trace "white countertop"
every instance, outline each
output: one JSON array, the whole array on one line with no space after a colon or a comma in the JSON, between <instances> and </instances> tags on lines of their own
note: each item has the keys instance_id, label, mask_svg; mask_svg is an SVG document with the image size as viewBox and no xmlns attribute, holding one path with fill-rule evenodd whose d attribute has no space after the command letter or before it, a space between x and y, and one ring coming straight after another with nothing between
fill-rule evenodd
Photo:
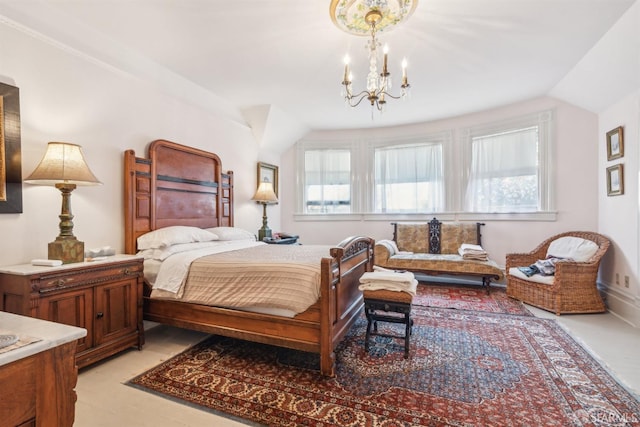
<instances>
[{"instance_id":1,"label":"white countertop","mask_svg":"<svg viewBox=\"0 0 640 427\"><path fill-rule=\"evenodd\" d=\"M0 354L0 366L19 360L86 336L88 332L82 328L57 323L0 311L0 329L5 333L15 334L19 336L24 335L35 338L40 338L41 340Z\"/></svg>"},{"instance_id":2,"label":"white countertop","mask_svg":"<svg viewBox=\"0 0 640 427\"><path fill-rule=\"evenodd\" d=\"M6 266L0 266L0 273L4 273L16 275L28 275L36 273L49 272L74 268L90 266L138 258L142 258L142 256L136 255L119 254L115 255L109 256L99 260L65 264L53 267L49 266L35 266L29 263Z\"/></svg>"}]
</instances>

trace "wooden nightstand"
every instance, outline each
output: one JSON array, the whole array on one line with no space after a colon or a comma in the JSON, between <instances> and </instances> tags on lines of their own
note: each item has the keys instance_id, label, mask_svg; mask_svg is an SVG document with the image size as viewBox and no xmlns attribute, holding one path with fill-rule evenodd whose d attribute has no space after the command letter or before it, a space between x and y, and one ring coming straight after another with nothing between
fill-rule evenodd
<instances>
[{"instance_id":1,"label":"wooden nightstand","mask_svg":"<svg viewBox=\"0 0 640 427\"><path fill-rule=\"evenodd\" d=\"M0 310L87 329L87 336L77 341L76 365L81 368L132 346L137 346L140 350L144 342L144 335L142 310L143 272L143 258L132 255L117 255L98 261L67 264L57 267L45 267L28 264L0 267Z\"/></svg>"}]
</instances>

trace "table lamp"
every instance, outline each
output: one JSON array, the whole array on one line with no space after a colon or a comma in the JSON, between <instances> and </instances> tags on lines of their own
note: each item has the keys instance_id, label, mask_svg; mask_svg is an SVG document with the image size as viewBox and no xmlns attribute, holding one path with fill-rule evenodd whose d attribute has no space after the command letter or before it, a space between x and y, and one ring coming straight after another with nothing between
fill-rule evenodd
<instances>
[{"instance_id":1,"label":"table lamp","mask_svg":"<svg viewBox=\"0 0 640 427\"><path fill-rule=\"evenodd\" d=\"M274 191L273 184L267 179L266 179L260 183L256 192L252 199L259 203L263 204L263 225L258 234L259 241L263 241L264 237L272 237L272 231L268 226L268 222L266 210L266 205L277 203L278 199Z\"/></svg>"},{"instance_id":2,"label":"table lamp","mask_svg":"<svg viewBox=\"0 0 640 427\"><path fill-rule=\"evenodd\" d=\"M23 181L30 184L55 186L62 194L62 206L59 226L60 232L55 241L48 244L48 259L61 260L64 264L84 261L84 243L77 240L73 233L73 217L70 201L71 192L79 185L98 185L102 184L93 174L86 163L80 145L62 142L49 142L44 156L34 171Z\"/></svg>"}]
</instances>

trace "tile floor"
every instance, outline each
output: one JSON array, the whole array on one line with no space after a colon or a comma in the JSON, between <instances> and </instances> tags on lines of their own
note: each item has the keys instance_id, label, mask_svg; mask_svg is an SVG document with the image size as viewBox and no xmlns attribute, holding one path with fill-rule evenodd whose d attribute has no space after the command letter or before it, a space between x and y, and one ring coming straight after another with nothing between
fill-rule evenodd
<instances>
[{"instance_id":1,"label":"tile floor","mask_svg":"<svg viewBox=\"0 0 640 427\"><path fill-rule=\"evenodd\" d=\"M76 389L78 396L75 427L147 426L160 427L210 426L223 427L245 425L238 421L231 420L194 408L124 385L127 380L171 357L204 338L205 334L164 326L157 326L147 330L143 352L132 349L98 364L81 370ZM556 318L576 340L586 348L629 389L640 397L640 329L631 326L610 313L585 315L566 315L558 317L544 311L529 307L536 316Z\"/></svg>"}]
</instances>

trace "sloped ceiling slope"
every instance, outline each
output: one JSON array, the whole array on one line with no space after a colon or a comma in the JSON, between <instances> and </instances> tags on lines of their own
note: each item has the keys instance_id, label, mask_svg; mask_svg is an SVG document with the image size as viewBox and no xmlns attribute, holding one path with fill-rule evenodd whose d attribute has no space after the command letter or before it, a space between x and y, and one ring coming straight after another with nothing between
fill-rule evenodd
<instances>
[{"instance_id":1,"label":"sloped ceiling slope","mask_svg":"<svg viewBox=\"0 0 640 427\"><path fill-rule=\"evenodd\" d=\"M275 2L255 0L214 1L192 0L1 0L0 15L106 63L164 86L180 84L201 101L225 109L233 120L249 121L263 144L277 144L275 134L293 126L292 137L308 130L366 128L423 122L495 107L548 94L583 58L633 4L635 0L420 0L414 15L399 28L380 34L381 41L388 44L390 72L399 81L401 59L407 58L412 95L408 101L389 101L387 112L377 117L366 104L352 109L344 107L340 92L344 55L348 53L352 59L355 89L361 88L367 71L365 38L345 34L335 27L329 16L329 1L280 0Z\"/></svg>"}]
</instances>

